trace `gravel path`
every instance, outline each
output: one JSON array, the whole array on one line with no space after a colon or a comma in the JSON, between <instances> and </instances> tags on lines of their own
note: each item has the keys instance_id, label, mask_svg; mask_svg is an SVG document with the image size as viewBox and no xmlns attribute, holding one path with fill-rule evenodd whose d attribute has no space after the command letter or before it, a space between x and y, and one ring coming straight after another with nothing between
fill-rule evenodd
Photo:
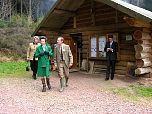
<instances>
[{"instance_id":1,"label":"gravel path","mask_svg":"<svg viewBox=\"0 0 152 114\"><path fill-rule=\"evenodd\" d=\"M78 73L72 73L69 82L69 86L68 86L63 93L58 92L59 82L59 81L58 77L52 76L51 79L52 87L53 87L51 91L47 90L47 92L43 93L41 91L41 83L40 79L34 80L33 80L29 78L25 79L21 78L17 79L18 78L8 78L0 79L0 114L152 114L152 108L147 106L141 106L124 100L114 95L107 92L103 91L103 89L106 84L109 86L117 86L118 82L120 86L125 85L125 82L121 85L122 81L118 80L116 80L105 82L104 79L97 76L93 77L90 77L89 75Z\"/></svg>"}]
</instances>

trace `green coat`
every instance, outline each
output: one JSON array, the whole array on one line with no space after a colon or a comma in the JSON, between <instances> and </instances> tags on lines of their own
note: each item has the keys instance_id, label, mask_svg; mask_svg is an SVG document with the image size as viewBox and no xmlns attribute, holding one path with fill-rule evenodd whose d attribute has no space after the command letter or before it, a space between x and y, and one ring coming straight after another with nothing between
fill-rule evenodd
<instances>
[{"instance_id":1,"label":"green coat","mask_svg":"<svg viewBox=\"0 0 152 114\"><path fill-rule=\"evenodd\" d=\"M48 54L50 55L45 55L41 56L40 53L44 53L42 46L43 45L41 45L36 48L35 57L39 58L38 59L38 67L37 76L41 77L45 76L49 77L50 75L50 57L53 57L53 54L52 49L50 45L46 44L46 46L45 51L50 53Z\"/></svg>"}]
</instances>

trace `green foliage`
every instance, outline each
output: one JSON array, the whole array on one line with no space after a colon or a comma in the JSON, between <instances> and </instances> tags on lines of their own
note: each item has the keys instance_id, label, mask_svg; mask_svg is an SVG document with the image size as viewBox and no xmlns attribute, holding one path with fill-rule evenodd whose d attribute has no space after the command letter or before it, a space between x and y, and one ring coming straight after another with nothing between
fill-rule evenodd
<instances>
[{"instance_id":1,"label":"green foliage","mask_svg":"<svg viewBox=\"0 0 152 114\"><path fill-rule=\"evenodd\" d=\"M33 29L35 29L38 25L39 24L43 17L37 19L37 22L35 22L30 19L29 18L29 17L25 15L19 16L21 15L16 15L12 16L10 21L1 20L0 18L0 28L15 27L24 27L28 28L29 27Z\"/></svg>"},{"instance_id":2,"label":"green foliage","mask_svg":"<svg viewBox=\"0 0 152 114\"><path fill-rule=\"evenodd\" d=\"M10 23L4 20L1 20L0 18L0 28L8 27L8 23Z\"/></svg>"},{"instance_id":3,"label":"green foliage","mask_svg":"<svg viewBox=\"0 0 152 114\"><path fill-rule=\"evenodd\" d=\"M1 33L0 40L0 51L5 53L4 54L4 55L9 56L9 55L15 57L19 57L26 58L26 53L29 42L32 42L33 39L30 37L32 36L30 36L33 31L31 30L33 29L21 27L15 27L13 28L6 28L0 29L0 35Z\"/></svg>"},{"instance_id":4,"label":"green foliage","mask_svg":"<svg viewBox=\"0 0 152 114\"><path fill-rule=\"evenodd\" d=\"M135 89L138 96L145 97L152 97L152 87L136 87Z\"/></svg>"},{"instance_id":5,"label":"green foliage","mask_svg":"<svg viewBox=\"0 0 152 114\"><path fill-rule=\"evenodd\" d=\"M0 78L4 77L2 78L7 77L23 77L21 78L28 76L29 72L25 71L26 65L27 67L27 62L22 61L20 62L0 62Z\"/></svg>"},{"instance_id":6,"label":"green foliage","mask_svg":"<svg viewBox=\"0 0 152 114\"><path fill-rule=\"evenodd\" d=\"M114 94L122 96L130 100L134 101L138 101L144 103L144 102L147 103L152 101L152 87L146 87L138 85L130 85L132 86L121 88L113 88L112 90Z\"/></svg>"}]
</instances>

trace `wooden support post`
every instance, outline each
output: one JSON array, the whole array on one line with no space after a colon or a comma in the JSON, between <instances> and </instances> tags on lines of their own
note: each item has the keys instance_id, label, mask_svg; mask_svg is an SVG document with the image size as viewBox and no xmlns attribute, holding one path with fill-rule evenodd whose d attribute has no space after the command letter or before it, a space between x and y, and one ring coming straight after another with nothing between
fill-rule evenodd
<instances>
[{"instance_id":1,"label":"wooden support post","mask_svg":"<svg viewBox=\"0 0 152 114\"><path fill-rule=\"evenodd\" d=\"M73 19L73 28L77 28L76 16L74 16Z\"/></svg>"}]
</instances>

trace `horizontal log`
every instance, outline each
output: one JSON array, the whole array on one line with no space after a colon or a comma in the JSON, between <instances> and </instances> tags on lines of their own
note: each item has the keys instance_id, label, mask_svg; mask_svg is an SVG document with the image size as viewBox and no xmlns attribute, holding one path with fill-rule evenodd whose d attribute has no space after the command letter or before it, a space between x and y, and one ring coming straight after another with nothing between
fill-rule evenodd
<instances>
[{"instance_id":1,"label":"horizontal log","mask_svg":"<svg viewBox=\"0 0 152 114\"><path fill-rule=\"evenodd\" d=\"M139 68L135 69L135 73L136 75L140 75L150 73L152 73L152 71L151 67L146 67L148 68Z\"/></svg>"},{"instance_id":2,"label":"horizontal log","mask_svg":"<svg viewBox=\"0 0 152 114\"><path fill-rule=\"evenodd\" d=\"M130 26L137 27L150 28L152 27L152 25L148 22L147 22L133 18L127 17L126 16L123 18Z\"/></svg>"},{"instance_id":3,"label":"horizontal log","mask_svg":"<svg viewBox=\"0 0 152 114\"><path fill-rule=\"evenodd\" d=\"M120 55L135 55L135 51L133 50L121 50L119 51Z\"/></svg>"},{"instance_id":4,"label":"horizontal log","mask_svg":"<svg viewBox=\"0 0 152 114\"><path fill-rule=\"evenodd\" d=\"M134 45L135 50L137 53L142 52L150 52L151 54L152 50L152 47L149 45L137 44L138 45Z\"/></svg>"},{"instance_id":5,"label":"horizontal log","mask_svg":"<svg viewBox=\"0 0 152 114\"><path fill-rule=\"evenodd\" d=\"M151 78L152 77L152 73L148 73L140 75L140 77L149 78Z\"/></svg>"},{"instance_id":6,"label":"horizontal log","mask_svg":"<svg viewBox=\"0 0 152 114\"><path fill-rule=\"evenodd\" d=\"M87 53L88 51L88 49L82 49L82 53Z\"/></svg>"},{"instance_id":7,"label":"horizontal log","mask_svg":"<svg viewBox=\"0 0 152 114\"><path fill-rule=\"evenodd\" d=\"M152 63L150 59L149 58L145 58L145 59L136 60L136 64L137 68L145 67L149 67L152 66Z\"/></svg>"},{"instance_id":8,"label":"horizontal log","mask_svg":"<svg viewBox=\"0 0 152 114\"><path fill-rule=\"evenodd\" d=\"M148 45L152 45L152 40L151 39L149 40L138 40L137 42L140 44Z\"/></svg>"},{"instance_id":9,"label":"horizontal log","mask_svg":"<svg viewBox=\"0 0 152 114\"><path fill-rule=\"evenodd\" d=\"M116 69L115 74L121 75L125 75L126 74L126 70L117 70Z\"/></svg>"},{"instance_id":10,"label":"horizontal log","mask_svg":"<svg viewBox=\"0 0 152 114\"><path fill-rule=\"evenodd\" d=\"M107 68L107 66L105 65L94 65L94 69L106 70Z\"/></svg>"},{"instance_id":11,"label":"horizontal log","mask_svg":"<svg viewBox=\"0 0 152 114\"><path fill-rule=\"evenodd\" d=\"M148 40L146 39L151 39L151 37L149 33L144 32L140 30L136 30L133 35L133 38L136 40L146 40L144 39Z\"/></svg>"},{"instance_id":12,"label":"horizontal log","mask_svg":"<svg viewBox=\"0 0 152 114\"><path fill-rule=\"evenodd\" d=\"M84 49L88 49L89 47L89 45L83 45L82 48Z\"/></svg>"},{"instance_id":13,"label":"horizontal log","mask_svg":"<svg viewBox=\"0 0 152 114\"><path fill-rule=\"evenodd\" d=\"M152 58L152 55L149 53L139 53L141 52L135 54L135 56L136 59L141 59L148 58Z\"/></svg>"},{"instance_id":14,"label":"horizontal log","mask_svg":"<svg viewBox=\"0 0 152 114\"><path fill-rule=\"evenodd\" d=\"M116 66L121 66L126 67L127 65L127 61L120 61L116 63Z\"/></svg>"},{"instance_id":15,"label":"horizontal log","mask_svg":"<svg viewBox=\"0 0 152 114\"><path fill-rule=\"evenodd\" d=\"M88 45L90 43L89 40L85 40L87 41L82 41L83 46L84 45Z\"/></svg>"},{"instance_id":16,"label":"horizontal log","mask_svg":"<svg viewBox=\"0 0 152 114\"><path fill-rule=\"evenodd\" d=\"M120 46L119 47L124 50L130 50L128 49L133 50L134 49L134 45L128 44L120 44Z\"/></svg>"},{"instance_id":17,"label":"horizontal log","mask_svg":"<svg viewBox=\"0 0 152 114\"><path fill-rule=\"evenodd\" d=\"M114 69L119 70L126 70L127 67L121 66L116 66L116 68Z\"/></svg>"},{"instance_id":18,"label":"horizontal log","mask_svg":"<svg viewBox=\"0 0 152 114\"><path fill-rule=\"evenodd\" d=\"M131 55L133 56L129 55L120 55L120 60L123 61L135 61L135 56Z\"/></svg>"},{"instance_id":19,"label":"horizontal log","mask_svg":"<svg viewBox=\"0 0 152 114\"><path fill-rule=\"evenodd\" d=\"M82 54L83 59L85 59L89 56L85 53Z\"/></svg>"}]
</instances>

